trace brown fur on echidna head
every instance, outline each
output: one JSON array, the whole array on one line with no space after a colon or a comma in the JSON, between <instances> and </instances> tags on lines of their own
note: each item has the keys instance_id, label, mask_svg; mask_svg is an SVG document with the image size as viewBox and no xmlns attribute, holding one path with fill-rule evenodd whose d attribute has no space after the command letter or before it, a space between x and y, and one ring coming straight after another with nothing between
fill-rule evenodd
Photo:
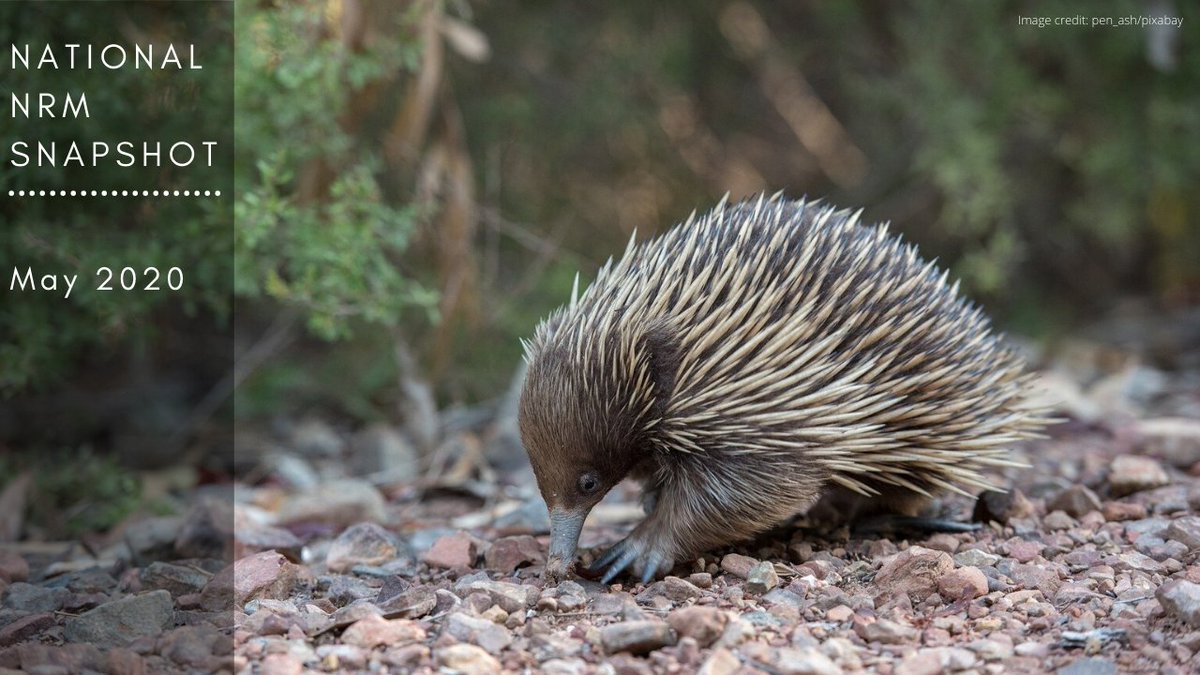
<instances>
[{"instance_id":1,"label":"brown fur on echidna head","mask_svg":"<svg viewBox=\"0 0 1200 675\"><path fill-rule=\"evenodd\" d=\"M587 290L544 321L525 350L529 368L520 403L520 429L553 524L547 577L558 580L570 571L584 517L609 489L628 475L641 479L654 508L629 536L598 561L607 581L629 565L646 580L699 552L748 538L788 519L832 491L860 496L860 504L909 513L935 492L991 488L984 471L1013 464L1007 449L1044 426L1044 415L1027 404L1023 391L1028 378L1018 357L1002 343L979 308L963 298L943 273L882 226L859 225L857 213L776 196L717 207L646 243L629 245L620 261L607 263Z\"/></svg>"}]
</instances>

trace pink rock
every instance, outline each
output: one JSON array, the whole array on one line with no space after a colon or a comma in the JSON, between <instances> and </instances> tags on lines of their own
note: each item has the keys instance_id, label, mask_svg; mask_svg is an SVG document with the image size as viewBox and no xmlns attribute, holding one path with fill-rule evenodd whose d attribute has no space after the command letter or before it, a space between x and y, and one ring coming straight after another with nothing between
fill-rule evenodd
<instances>
[{"instance_id":1,"label":"pink rock","mask_svg":"<svg viewBox=\"0 0 1200 675\"><path fill-rule=\"evenodd\" d=\"M1148 514L1147 509L1145 505L1136 503L1114 502L1106 502L1103 507L1103 514L1106 520L1111 521L1117 521L1138 520L1146 518Z\"/></svg>"},{"instance_id":2,"label":"pink rock","mask_svg":"<svg viewBox=\"0 0 1200 675\"><path fill-rule=\"evenodd\" d=\"M21 556L11 551L0 550L0 581L9 583L18 582L24 582L28 580L29 572L29 567L27 561Z\"/></svg>"},{"instance_id":3,"label":"pink rock","mask_svg":"<svg viewBox=\"0 0 1200 675\"><path fill-rule=\"evenodd\" d=\"M1170 478L1159 462L1147 457L1131 455L1120 455L1113 459L1110 469L1109 482L1110 488L1114 496L1120 497L1142 491L1149 490L1170 484Z\"/></svg>"},{"instance_id":4,"label":"pink rock","mask_svg":"<svg viewBox=\"0 0 1200 675\"><path fill-rule=\"evenodd\" d=\"M481 648L474 645L464 644L456 644L440 648L436 653L436 660L443 668L468 675L484 675L501 671L501 663L494 657Z\"/></svg>"},{"instance_id":5,"label":"pink rock","mask_svg":"<svg viewBox=\"0 0 1200 675\"><path fill-rule=\"evenodd\" d=\"M692 606L671 612L667 619L670 626L681 636L694 638L702 649L707 647L717 640L723 632L728 621L727 615L716 607Z\"/></svg>"},{"instance_id":6,"label":"pink rock","mask_svg":"<svg viewBox=\"0 0 1200 675\"><path fill-rule=\"evenodd\" d=\"M1010 543L1008 549L1008 555L1020 563L1027 563L1039 556L1044 549L1044 545L1038 542L1022 540L1017 540Z\"/></svg>"},{"instance_id":7,"label":"pink rock","mask_svg":"<svg viewBox=\"0 0 1200 675\"><path fill-rule=\"evenodd\" d=\"M331 545L326 557L326 565L333 572L347 572L357 565L381 565L398 557L400 552L396 536L375 523L365 522L352 526L339 535Z\"/></svg>"},{"instance_id":8,"label":"pink rock","mask_svg":"<svg viewBox=\"0 0 1200 675\"><path fill-rule=\"evenodd\" d=\"M923 600L937 589L939 580L954 571L954 562L949 554L917 546L911 546L886 562L875 577L875 583L881 593L888 596L905 594L915 601Z\"/></svg>"},{"instance_id":9,"label":"pink rock","mask_svg":"<svg viewBox=\"0 0 1200 675\"><path fill-rule=\"evenodd\" d=\"M545 562L545 557L541 547L533 536L527 535L520 535L501 538L495 541L485 554L485 561L488 568L504 574L512 573L516 568L531 564L537 564Z\"/></svg>"},{"instance_id":10,"label":"pink rock","mask_svg":"<svg viewBox=\"0 0 1200 675\"><path fill-rule=\"evenodd\" d=\"M341 638L344 643L370 649L379 646L392 646L424 640L427 635L418 622L404 619L389 620L376 615L371 615L354 623L345 630Z\"/></svg>"},{"instance_id":11,"label":"pink rock","mask_svg":"<svg viewBox=\"0 0 1200 675\"><path fill-rule=\"evenodd\" d=\"M281 653L273 653L266 656L262 659L259 672L265 675L300 675L303 671L303 663L296 657L289 654Z\"/></svg>"},{"instance_id":12,"label":"pink rock","mask_svg":"<svg viewBox=\"0 0 1200 675\"><path fill-rule=\"evenodd\" d=\"M282 555L273 551L265 551L239 560L223 569L212 578L201 593L201 603L204 608L213 611L227 611L233 607L239 607L256 598L287 598L304 570L290 562Z\"/></svg>"},{"instance_id":13,"label":"pink rock","mask_svg":"<svg viewBox=\"0 0 1200 675\"><path fill-rule=\"evenodd\" d=\"M953 601L963 599L972 599L988 594L988 584L986 576L978 568L967 566L956 570L942 577L938 583L938 591L941 596L948 601Z\"/></svg>"},{"instance_id":14,"label":"pink rock","mask_svg":"<svg viewBox=\"0 0 1200 675\"><path fill-rule=\"evenodd\" d=\"M743 555L731 553L723 557L720 565L722 570L725 572L744 579L748 578L750 572L760 561Z\"/></svg>"},{"instance_id":15,"label":"pink rock","mask_svg":"<svg viewBox=\"0 0 1200 675\"><path fill-rule=\"evenodd\" d=\"M143 657L132 650L121 648L113 648L108 651L107 658L109 672L120 673L131 675L145 675L148 671Z\"/></svg>"},{"instance_id":16,"label":"pink rock","mask_svg":"<svg viewBox=\"0 0 1200 675\"><path fill-rule=\"evenodd\" d=\"M475 539L465 532L460 532L444 536L438 539L434 544L423 556L424 561L431 567L450 569L463 569L473 567L478 553L478 547Z\"/></svg>"},{"instance_id":17,"label":"pink rock","mask_svg":"<svg viewBox=\"0 0 1200 675\"><path fill-rule=\"evenodd\" d=\"M845 605L838 605L826 611L826 620L840 623L850 620L854 615L854 611L849 607Z\"/></svg>"},{"instance_id":18,"label":"pink rock","mask_svg":"<svg viewBox=\"0 0 1200 675\"><path fill-rule=\"evenodd\" d=\"M27 615L12 622L0 629L0 647L7 646L32 639L57 623L54 614L47 612Z\"/></svg>"}]
</instances>

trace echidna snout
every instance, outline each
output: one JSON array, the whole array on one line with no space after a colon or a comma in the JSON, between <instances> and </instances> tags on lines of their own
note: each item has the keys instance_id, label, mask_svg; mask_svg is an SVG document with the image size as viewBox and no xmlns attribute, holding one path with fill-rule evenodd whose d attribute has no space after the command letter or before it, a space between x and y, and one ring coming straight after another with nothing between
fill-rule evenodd
<instances>
[{"instance_id":1,"label":"echidna snout","mask_svg":"<svg viewBox=\"0 0 1200 675\"><path fill-rule=\"evenodd\" d=\"M585 293L550 315L525 347L529 367L519 411L521 434L552 519L547 578L560 579L570 572L584 518L604 494L627 475L640 479L656 506L631 534L597 561L606 582L629 566L647 580L690 555L748 538L788 519L831 491L850 493L879 504L915 504L940 491L990 487L983 471L1013 465L1008 447L1036 433L1046 418L1025 403L1023 364L992 330L986 316L946 282L946 276L881 226L860 226L856 214L817 203L763 197L729 206L722 204L646 243L629 245L620 261L606 263Z\"/></svg>"}]
</instances>

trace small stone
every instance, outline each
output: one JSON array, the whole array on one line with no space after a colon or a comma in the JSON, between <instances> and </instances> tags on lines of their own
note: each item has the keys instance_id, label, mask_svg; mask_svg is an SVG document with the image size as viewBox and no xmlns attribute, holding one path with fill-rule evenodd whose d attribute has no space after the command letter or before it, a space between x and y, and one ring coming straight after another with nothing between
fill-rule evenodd
<instances>
[{"instance_id":1,"label":"small stone","mask_svg":"<svg viewBox=\"0 0 1200 675\"><path fill-rule=\"evenodd\" d=\"M972 517L974 522L986 522L993 521L1004 524L1014 519L1027 518L1035 512L1032 504L1019 489L1014 488L1006 492L992 491L986 491L981 494L976 502Z\"/></svg>"},{"instance_id":2,"label":"small stone","mask_svg":"<svg viewBox=\"0 0 1200 675\"><path fill-rule=\"evenodd\" d=\"M995 567L996 563L1001 561L1001 557L995 554L990 554L990 552L978 549L964 549L954 554L954 562L963 567Z\"/></svg>"},{"instance_id":3,"label":"small stone","mask_svg":"<svg viewBox=\"0 0 1200 675\"><path fill-rule=\"evenodd\" d=\"M470 578L464 577L454 584L454 591L460 597L465 597L474 591L481 591L488 594L492 601L510 614L523 611L537 600L537 593L535 588L506 582L495 581L485 578Z\"/></svg>"},{"instance_id":4,"label":"small stone","mask_svg":"<svg viewBox=\"0 0 1200 675\"><path fill-rule=\"evenodd\" d=\"M497 571L503 574L510 574L517 569L524 566L541 564L545 562L545 556L541 547L533 536L527 535L498 538L485 553L485 561L487 568Z\"/></svg>"},{"instance_id":5,"label":"small stone","mask_svg":"<svg viewBox=\"0 0 1200 675\"><path fill-rule=\"evenodd\" d=\"M662 580L651 584L635 597L639 604L649 604L654 598L661 597L665 598L673 603L678 604L685 602L690 599L697 598L703 594L700 588L681 578L672 576L667 576Z\"/></svg>"},{"instance_id":6,"label":"small stone","mask_svg":"<svg viewBox=\"0 0 1200 675\"><path fill-rule=\"evenodd\" d=\"M17 582L12 584L3 592L2 603L3 607L14 610L33 613L52 612L61 609L71 594L66 588L47 588L23 582Z\"/></svg>"},{"instance_id":7,"label":"small stone","mask_svg":"<svg viewBox=\"0 0 1200 675\"><path fill-rule=\"evenodd\" d=\"M67 621L64 630L64 637L68 642L83 643L109 647L125 646L135 638L146 636L157 636L172 624L174 619L174 604L169 593L163 589L147 593L124 597L104 604Z\"/></svg>"},{"instance_id":8,"label":"small stone","mask_svg":"<svg viewBox=\"0 0 1200 675\"><path fill-rule=\"evenodd\" d=\"M54 614L46 612L26 615L0 628L0 648L29 640L34 638L57 623Z\"/></svg>"},{"instance_id":9,"label":"small stone","mask_svg":"<svg viewBox=\"0 0 1200 675\"><path fill-rule=\"evenodd\" d=\"M1177 616L1194 628L1200 628L1200 584L1178 579L1167 582L1158 588L1155 595L1166 612L1171 615Z\"/></svg>"},{"instance_id":10,"label":"small stone","mask_svg":"<svg viewBox=\"0 0 1200 675\"><path fill-rule=\"evenodd\" d=\"M731 553L724 556L720 564L721 570L727 573L743 579L747 579L751 571L759 562L752 558L735 553Z\"/></svg>"},{"instance_id":11,"label":"small stone","mask_svg":"<svg viewBox=\"0 0 1200 675\"><path fill-rule=\"evenodd\" d=\"M345 527L362 522L385 522L387 516L386 503L378 488L366 481L354 479L342 479L322 483L314 489L295 494L282 504L277 515L278 524L284 526L294 523L323 523L336 527Z\"/></svg>"},{"instance_id":12,"label":"small stone","mask_svg":"<svg viewBox=\"0 0 1200 675\"><path fill-rule=\"evenodd\" d=\"M398 540L393 534L377 524L369 522L355 524L347 529L332 542L326 556L326 565L331 572L348 572L357 564L378 566L395 559L401 555Z\"/></svg>"},{"instance_id":13,"label":"small stone","mask_svg":"<svg viewBox=\"0 0 1200 675\"><path fill-rule=\"evenodd\" d=\"M1025 540L1016 540L1009 543L1008 550L1009 556L1018 562L1023 563L1027 563L1038 557L1046 547L1041 542Z\"/></svg>"},{"instance_id":14,"label":"small stone","mask_svg":"<svg viewBox=\"0 0 1200 675\"><path fill-rule=\"evenodd\" d=\"M724 648L714 649L703 663L697 672L697 675L731 675L741 668L741 661L729 650Z\"/></svg>"},{"instance_id":15,"label":"small stone","mask_svg":"<svg viewBox=\"0 0 1200 675\"><path fill-rule=\"evenodd\" d=\"M1181 417L1163 417L1165 418L1137 420L1134 428L1140 439L1141 450L1145 453L1162 459L1171 465L1182 468L1188 467L1200 461L1200 420Z\"/></svg>"},{"instance_id":16,"label":"small stone","mask_svg":"<svg viewBox=\"0 0 1200 675\"><path fill-rule=\"evenodd\" d=\"M490 675L501 671L502 667L500 662L488 652L477 646L468 644L456 644L438 649L434 655L440 667L465 675Z\"/></svg>"},{"instance_id":17,"label":"small stone","mask_svg":"<svg viewBox=\"0 0 1200 675\"><path fill-rule=\"evenodd\" d=\"M716 641L722 634L728 622L728 616L722 611L714 607L697 605L676 610L667 615L667 620L670 625L680 636L694 638L701 648L706 648Z\"/></svg>"},{"instance_id":18,"label":"small stone","mask_svg":"<svg viewBox=\"0 0 1200 675\"><path fill-rule=\"evenodd\" d=\"M939 675L945 671L944 655L941 651L934 649L925 649L913 653L901 660L894 670L895 675Z\"/></svg>"},{"instance_id":19,"label":"small stone","mask_svg":"<svg viewBox=\"0 0 1200 675\"><path fill-rule=\"evenodd\" d=\"M572 659L552 659L544 661L540 664L539 671L544 675L585 675L590 672L587 662L577 658Z\"/></svg>"},{"instance_id":20,"label":"small stone","mask_svg":"<svg viewBox=\"0 0 1200 675\"><path fill-rule=\"evenodd\" d=\"M1108 482L1114 496L1120 497L1142 491L1164 486L1170 484L1170 479L1163 467L1156 461L1148 457L1132 455L1118 455L1111 463Z\"/></svg>"},{"instance_id":21,"label":"small stone","mask_svg":"<svg viewBox=\"0 0 1200 675\"><path fill-rule=\"evenodd\" d=\"M700 572L688 576L687 581L692 584L701 589L708 589L712 587L713 582L712 575L706 572Z\"/></svg>"},{"instance_id":22,"label":"small stone","mask_svg":"<svg viewBox=\"0 0 1200 675\"><path fill-rule=\"evenodd\" d=\"M1103 515L1107 521L1116 522L1132 520L1141 520L1146 518L1148 514L1146 506L1142 504L1136 503L1115 502L1111 501L1103 505Z\"/></svg>"},{"instance_id":23,"label":"small stone","mask_svg":"<svg viewBox=\"0 0 1200 675\"><path fill-rule=\"evenodd\" d=\"M1073 528L1078 524L1076 520L1061 510L1055 510L1045 516L1042 521L1044 526L1050 530L1067 530Z\"/></svg>"},{"instance_id":24,"label":"small stone","mask_svg":"<svg viewBox=\"0 0 1200 675\"><path fill-rule=\"evenodd\" d=\"M172 516L140 519L135 526L127 528L124 533L124 541L129 551L133 564L143 566L155 560L168 560L176 557L175 550L176 537L180 532L183 521L181 517Z\"/></svg>"},{"instance_id":25,"label":"small stone","mask_svg":"<svg viewBox=\"0 0 1200 675\"><path fill-rule=\"evenodd\" d=\"M1049 655L1050 651L1050 646L1045 643L1041 643L1034 641L1028 641L1019 644L1014 647L1014 653L1019 656L1025 656L1039 658L1043 658Z\"/></svg>"},{"instance_id":26,"label":"small stone","mask_svg":"<svg viewBox=\"0 0 1200 675\"><path fill-rule=\"evenodd\" d=\"M1046 507L1048 511L1060 510L1073 517L1079 518L1092 511L1098 511L1102 509L1101 502L1094 492L1085 486L1076 484L1062 491L1049 502Z\"/></svg>"},{"instance_id":27,"label":"small stone","mask_svg":"<svg viewBox=\"0 0 1200 675\"><path fill-rule=\"evenodd\" d=\"M404 434L388 425L380 423L371 426L357 433L351 440L350 446L352 461L352 469L359 475L373 475L374 479L395 483L411 480L419 472L419 460L416 449Z\"/></svg>"},{"instance_id":28,"label":"small stone","mask_svg":"<svg viewBox=\"0 0 1200 675\"><path fill-rule=\"evenodd\" d=\"M271 550L288 555L295 559L299 559L302 555L304 541L285 529L249 522L243 522L239 521L236 525L234 533L233 550L233 559L241 559L253 554Z\"/></svg>"},{"instance_id":29,"label":"small stone","mask_svg":"<svg viewBox=\"0 0 1200 675\"><path fill-rule=\"evenodd\" d=\"M491 654L498 654L512 642L512 636L508 630L484 618L474 617L461 612L455 612L446 621L445 632L460 641L477 645L483 648Z\"/></svg>"},{"instance_id":30,"label":"small stone","mask_svg":"<svg viewBox=\"0 0 1200 675\"><path fill-rule=\"evenodd\" d=\"M1011 639L1007 635L1001 634L995 634L992 639L982 639L973 641L969 644L970 648L974 651L982 658L989 661L1002 661L1009 658L1013 655L1013 647Z\"/></svg>"},{"instance_id":31,"label":"small stone","mask_svg":"<svg viewBox=\"0 0 1200 675\"><path fill-rule=\"evenodd\" d=\"M1111 661L1103 658L1095 657L1089 658L1081 658L1062 668L1057 671L1057 675L1115 675L1118 671L1116 665Z\"/></svg>"},{"instance_id":32,"label":"small stone","mask_svg":"<svg viewBox=\"0 0 1200 675\"><path fill-rule=\"evenodd\" d=\"M372 617L381 617L382 613L379 607L372 603L368 602L357 602L336 610L329 619L329 628L338 628L345 627L364 619Z\"/></svg>"},{"instance_id":33,"label":"small stone","mask_svg":"<svg viewBox=\"0 0 1200 675\"><path fill-rule=\"evenodd\" d=\"M411 619L423 617L434 611L437 605L437 598L436 593L425 587L416 587L391 596L383 600L377 600L376 604L385 618L407 618Z\"/></svg>"},{"instance_id":34,"label":"small stone","mask_svg":"<svg viewBox=\"0 0 1200 675\"><path fill-rule=\"evenodd\" d=\"M938 593L948 601L952 601L964 599L969 600L986 595L988 591L988 583L987 578L982 571L975 567L961 567L941 577L938 582Z\"/></svg>"},{"instance_id":35,"label":"small stone","mask_svg":"<svg viewBox=\"0 0 1200 675\"><path fill-rule=\"evenodd\" d=\"M161 562L154 562L140 571L139 577L144 590L166 590L174 597L187 594L200 592L212 577L203 571L194 567Z\"/></svg>"},{"instance_id":36,"label":"small stone","mask_svg":"<svg viewBox=\"0 0 1200 675\"><path fill-rule=\"evenodd\" d=\"M480 616L485 619L499 625L505 625L510 616L508 613L498 606L494 605L480 613Z\"/></svg>"},{"instance_id":37,"label":"small stone","mask_svg":"<svg viewBox=\"0 0 1200 675\"><path fill-rule=\"evenodd\" d=\"M559 612L574 612L582 610L586 606L588 599L587 594L583 587L578 583L569 579L558 584L557 589L557 600Z\"/></svg>"},{"instance_id":38,"label":"small stone","mask_svg":"<svg viewBox=\"0 0 1200 675\"><path fill-rule=\"evenodd\" d=\"M458 532L453 534L441 537L434 544L423 556L423 560L431 567L450 569L467 569L473 567L478 554L478 548L475 539L465 532Z\"/></svg>"},{"instance_id":39,"label":"small stone","mask_svg":"<svg viewBox=\"0 0 1200 675\"><path fill-rule=\"evenodd\" d=\"M207 624L178 627L158 637L155 646L159 654L184 669L194 672L215 672L223 666L223 656L228 654L232 646L228 637L221 634L213 625Z\"/></svg>"},{"instance_id":40,"label":"small stone","mask_svg":"<svg viewBox=\"0 0 1200 675\"><path fill-rule=\"evenodd\" d=\"M1189 550L1194 551L1200 550L1200 516L1184 516L1172 521L1165 532L1166 537L1177 541L1187 546Z\"/></svg>"},{"instance_id":41,"label":"small stone","mask_svg":"<svg viewBox=\"0 0 1200 675\"><path fill-rule=\"evenodd\" d=\"M300 675L304 669L303 662L297 657L291 654L285 653L271 653L263 657L261 663L259 672L263 675Z\"/></svg>"},{"instance_id":42,"label":"small stone","mask_svg":"<svg viewBox=\"0 0 1200 675\"><path fill-rule=\"evenodd\" d=\"M365 669L368 659L366 650L352 645L335 644L319 645L316 650L317 655L321 660L324 669L336 671L359 670Z\"/></svg>"},{"instance_id":43,"label":"small stone","mask_svg":"<svg viewBox=\"0 0 1200 675\"><path fill-rule=\"evenodd\" d=\"M1027 589L1035 589L1039 591L1046 597L1052 597L1061 585L1061 579L1056 571L1035 564L1021 564L1013 567L1008 574L1014 581Z\"/></svg>"},{"instance_id":44,"label":"small stone","mask_svg":"<svg viewBox=\"0 0 1200 675\"><path fill-rule=\"evenodd\" d=\"M668 623L654 620L643 620L641 621L628 621L604 626L600 631L601 643L607 653L629 652L635 655L645 654L665 646L674 645L677 637Z\"/></svg>"},{"instance_id":45,"label":"small stone","mask_svg":"<svg viewBox=\"0 0 1200 675\"><path fill-rule=\"evenodd\" d=\"M1157 573L1162 571L1162 564L1150 557L1137 551L1129 551L1116 555L1117 560L1114 566L1117 569L1130 569L1153 573Z\"/></svg>"},{"instance_id":46,"label":"small stone","mask_svg":"<svg viewBox=\"0 0 1200 675\"><path fill-rule=\"evenodd\" d=\"M842 623L848 621L855 616L854 610L845 605L838 605L826 611L825 617L827 621Z\"/></svg>"},{"instance_id":47,"label":"small stone","mask_svg":"<svg viewBox=\"0 0 1200 675\"><path fill-rule=\"evenodd\" d=\"M235 513L232 500L209 496L197 500L190 507L176 530L173 542L174 558L214 559L226 561L233 559L235 532Z\"/></svg>"},{"instance_id":48,"label":"small stone","mask_svg":"<svg viewBox=\"0 0 1200 675\"><path fill-rule=\"evenodd\" d=\"M938 533L928 537L923 544L929 549L943 551L953 555L957 551L961 544L960 539L955 535L947 533Z\"/></svg>"},{"instance_id":49,"label":"small stone","mask_svg":"<svg viewBox=\"0 0 1200 675\"><path fill-rule=\"evenodd\" d=\"M372 649L379 646L391 646L424 640L426 636L424 629L415 621L403 619L388 620L378 615L372 614L353 623L342 634L342 642L366 649Z\"/></svg>"},{"instance_id":50,"label":"small stone","mask_svg":"<svg viewBox=\"0 0 1200 675\"><path fill-rule=\"evenodd\" d=\"M210 611L227 611L235 607L240 608L253 599L262 598L280 599L288 597L298 581L303 570L275 551L267 551L243 558L226 567L211 578L201 593L201 606Z\"/></svg>"},{"instance_id":51,"label":"small stone","mask_svg":"<svg viewBox=\"0 0 1200 675\"><path fill-rule=\"evenodd\" d=\"M145 675L150 672L142 656L131 650L123 648L108 649L107 658L108 672L132 675Z\"/></svg>"},{"instance_id":52,"label":"small stone","mask_svg":"<svg viewBox=\"0 0 1200 675\"><path fill-rule=\"evenodd\" d=\"M773 663L776 671L784 675L839 675L844 671L827 656L814 647L792 648L784 647L773 651Z\"/></svg>"},{"instance_id":53,"label":"small stone","mask_svg":"<svg viewBox=\"0 0 1200 675\"><path fill-rule=\"evenodd\" d=\"M779 585L779 578L773 564L768 561L763 561L755 565L748 574L746 588L749 592L760 595L765 593L773 589Z\"/></svg>"},{"instance_id":54,"label":"small stone","mask_svg":"<svg viewBox=\"0 0 1200 675\"><path fill-rule=\"evenodd\" d=\"M954 560L957 564L962 566L983 567L988 567L996 565L1002 557L979 549L966 549L960 551L954 555Z\"/></svg>"},{"instance_id":55,"label":"small stone","mask_svg":"<svg viewBox=\"0 0 1200 675\"><path fill-rule=\"evenodd\" d=\"M29 574L29 567L27 561L17 553L0 549L0 581L10 583L27 581Z\"/></svg>"},{"instance_id":56,"label":"small stone","mask_svg":"<svg viewBox=\"0 0 1200 675\"><path fill-rule=\"evenodd\" d=\"M388 648L381 657L384 663L403 673L416 672L422 664L427 664L431 657L430 648L422 644L411 644L397 647Z\"/></svg>"},{"instance_id":57,"label":"small stone","mask_svg":"<svg viewBox=\"0 0 1200 675\"><path fill-rule=\"evenodd\" d=\"M355 576L339 575L324 576L318 579L318 584L326 588L325 597L336 606L344 606L360 600L366 599L377 595L377 589Z\"/></svg>"},{"instance_id":58,"label":"small stone","mask_svg":"<svg viewBox=\"0 0 1200 675\"><path fill-rule=\"evenodd\" d=\"M920 636L920 631L912 627L903 625L887 619L880 619L870 623L862 623L855 626L855 632L864 640L868 642L878 642L882 644L899 644L916 641Z\"/></svg>"},{"instance_id":59,"label":"small stone","mask_svg":"<svg viewBox=\"0 0 1200 675\"><path fill-rule=\"evenodd\" d=\"M884 595L890 596L906 594L914 601L923 600L936 591L939 579L954 570L954 563L949 554L917 546L912 546L886 561L875 577L874 583Z\"/></svg>"}]
</instances>

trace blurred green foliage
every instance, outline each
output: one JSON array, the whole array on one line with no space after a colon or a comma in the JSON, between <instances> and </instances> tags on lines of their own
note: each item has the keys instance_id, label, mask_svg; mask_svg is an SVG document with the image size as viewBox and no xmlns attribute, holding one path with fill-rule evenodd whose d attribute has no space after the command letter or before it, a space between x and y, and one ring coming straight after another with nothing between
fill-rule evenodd
<instances>
[{"instance_id":1,"label":"blurred green foliage","mask_svg":"<svg viewBox=\"0 0 1200 675\"><path fill-rule=\"evenodd\" d=\"M0 3L0 40L8 60L9 45L30 45L35 60L47 44L54 49L61 68L16 68L5 74L4 99L7 106L10 92L37 97L39 93L86 95L90 117L23 118L6 127L4 157L0 170L0 190L39 189L227 189L231 156L232 52L220 45L230 45L230 7L211 2L165 7L141 4L88 7L80 3ZM90 359L109 362L128 353L128 345L162 341L164 317L202 318L206 326L229 322L232 243L229 221L219 201L86 197L6 198L0 205L0 269L3 273L4 303L0 318L0 396L60 383ZM166 42L193 43L204 70L69 68L64 44L95 44L102 38L122 35L131 26L138 26L144 40ZM143 141L162 141L164 158L171 144L182 139L199 149L202 141L219 141L212 168L198 161L185 168L122 168L114 164L116 142L129 141L139 150ZM157 267L162 273L176 265L185 271L182 292L96 292L102 265L115 269ZM37 274L80 275L69 300L59 293L9 292L12 267L31 268ZM57 167L14 167L10 142L25 141L33 158L37 143L57 143ZM63 166L68 144L76 141L87 150L95 140L109 143L113 153L99 167ZM204 115L180 113L201 110Z\"/></svg>"},{"instance_id":2,"label":"blurred green foliage","mask_svg":"<svg viewBox=\"0 0 1200 675\"><path fill-rule=\"evenodd\" d=\"M118 524L143 506L141 485L136 475L112 457L103 457L89 451L58 451L33 463L34 488L29 506L28 518L30 525L50 538L75 537L87 532L104 532Z\"/></svg>"},{"instance_id":3,"label":"blurred green foliage","mask_svg":"<svg viewBox=\"0 0 1200 675\"><path fill-rule=\"evenodd\" d=\"M359 324L397 325L410 308L431 308L437 296L402 271L398 261L412 234L416 218L415 207L386 199L375 177L381 168L377 147L347 132L340 123L356 90L387 74L411 67L418 52L411 42L399 39L358 51L346 49L342 43L321 37L327 3L307 1L275 6L241 2L237 12L236 103L237 175L235 289L240 297L255 298L266 295L280 305L302 312L311 331L325 339L349 337ZM335 175L327 189L310 189L298 183L303 173L316 171L325 166ZM400 24L391 33L399 36Z\"/></svg>"},{"instance_id":4,"label":"blurred green foliage","mask_svg":"<svg viewBox=\"0 0 1200 675\"><path fill-rule=\"evenodd\" d=\"M1200 18L1195 3L1162 3L1183 15L1183 28L1154 31L1139 27L1021 26L1020 16L1148 16L1149 6L1132 0L1104 4L1072 0L1058 3L1003 2L966 4L847 2L843 3L683 2L610 4L603 10L567 3L481 4L475 21L492 40L496 58L484 68L469 64L455 71L477 157L496 158L484 175L485 190L507 215L551 230L562 218L572 220L558 235L564 267L582 263L586 273L622 245L633 227L644 237L714 203L727 190L746 195L749 188L825 197L840 205L865 207L867 220L885 221L962 277L967 291L1019 330L1045 333L1103 312L1117 295L1134 293L1177 307L1200 297L1200 156ZM824 173L773 97L792 83L810 88L868 159L868 174L857 184L839 183ZM557 285L534 303L543 313L564 299L570 285ZM762 40L762 56L745 56L734 43ZM745 13L759 16L761 29L737 23ZM1169 57L1157 63L1147 55L1156 48Z\"/></svg>"}]
</instances>

